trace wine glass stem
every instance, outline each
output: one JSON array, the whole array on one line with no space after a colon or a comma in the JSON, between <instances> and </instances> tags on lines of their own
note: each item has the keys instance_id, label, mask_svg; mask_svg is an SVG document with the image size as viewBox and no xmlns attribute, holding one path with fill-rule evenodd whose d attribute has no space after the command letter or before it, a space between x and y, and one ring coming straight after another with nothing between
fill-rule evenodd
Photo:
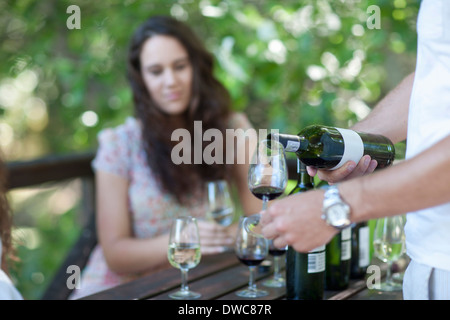
<instances>
[{"instance_id":1,"label":"wine glass stem","mask_svg":"<svg viewBox=\"0 0 450 320\"><path fill-rule=\"evenodd\" d=\"M263 200L262 209L264 212L267 208L269 199L267 198L269 197L263 196L262 200Z\"/></svg>"},{"instance_id":2,"label":"wine glass stem","mask_svg":"<svg viewBox=\"0 0 450 320\"><path fill-rule=\"evenodd\" d=\"M279 263L280 257L278 256L274 256L274 279L277 280L281 278L280 271L280 267Z\"/></svg>"},{"instance_id":3,"label":"wine glass stem","mask_svg":"<svg viewBox=\"0 0 450 320\"><path fill-rule=\"evenodd\" d=\"M254 283L254 274L255 266L249 266L250 275L249 276L249 282L248 284L249 290L255 290L256 288L256 287Z\"/></svg>"},{"instance_id":4,"label":"wine glass stem","mask_svg":"<svg viewBox=\"0 0 450 320\"><path fill-rule=\"evenodd\" d=\"M189 292L188 281L187 283L188 275L188 269L181 269L182 281L181 287L181 291L187 292L188 290Z\"/></svg>"},{"instance_id":5,"label":"wine glass stem","mask_svg":"<svg viewBox=\"0 0 450 320\"><path fill-rule=\"evenodd\" d=\"M391 271L392 267L392 263L394 262L390 261L387 263L388 265L386 276L386 283L390 285L391 283L392 285L392 273Z\"/></svg>"}]
</instances>

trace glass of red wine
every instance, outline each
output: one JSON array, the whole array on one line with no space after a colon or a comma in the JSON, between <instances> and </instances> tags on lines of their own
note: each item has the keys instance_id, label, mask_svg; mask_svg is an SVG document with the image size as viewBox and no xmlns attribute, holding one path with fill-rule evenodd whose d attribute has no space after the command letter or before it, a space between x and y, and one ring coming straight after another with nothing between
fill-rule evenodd
<instances>
[{"instance_id":1,"label":"glass of red wine","mask_svg":"<svg viewBox=\"0 0 450 320\"><path fill-rule=\"evenodd\" d=\"M273 256L274 260L274 274L272 278L267 280L263 283L264 286L271 287L284 287L286 283L280 271L280 258L286 253L287 247L279 248L275 247L272 240L269 240L269 250L268 248L269 255Z\"/></svg>"},{"instance_id":2,"label":"glass of red wine","mask_svg":"<svg viewBox=\"0 0 450 320\"><path fill-rule=\"evenodd\" d=\"M278 198L284 191L286 187L288 179L288 173L284 147L278 142L274 140L263 140L258 143L257 148L253 155L250 165L248 175L248 186L250 190L255 196L263 201L262 211L267 210L268 201ZM244 224L247 231L257 236L262 237L259 222L261 217L260 214L254 214L245 219Z\"/></svg>"},{"instance_id":3,"label":"glass of red wine","mask_svg":"<svg viewBox=\"0 0 450 320\"><path fill-rule=\"evenodd\" d=\"M262 237L255 236L245 230L244 223L244 219L241 218L239 224L235 245L235 252L238 258L241 262L249 267L250 275L249 277L248 288L236 292L236 295L247 298L256 298L268 295L267 291L257 288L255 281L255 268L267 257L268 251L268 240Z\"/></svg>"}]
</instances>

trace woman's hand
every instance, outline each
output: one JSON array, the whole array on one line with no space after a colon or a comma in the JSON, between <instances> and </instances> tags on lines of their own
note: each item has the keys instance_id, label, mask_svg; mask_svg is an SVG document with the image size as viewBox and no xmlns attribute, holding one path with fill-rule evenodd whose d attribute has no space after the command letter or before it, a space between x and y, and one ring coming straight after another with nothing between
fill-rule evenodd
<instances>
[{"instance_id":1,"label":"woman's hand","mask_svg":"<svg viewBox=\"0 0 450 320\"><path fill-rule=\"evenodd\" d=\"M235 240L235 238L230 231L230 227L225 227L213 222L205 220L198 220L197 222L198 226L201 246L201 250L202 254L214 254L223 252L227 251L232 248Z\"/></svg>"}]
</instances>

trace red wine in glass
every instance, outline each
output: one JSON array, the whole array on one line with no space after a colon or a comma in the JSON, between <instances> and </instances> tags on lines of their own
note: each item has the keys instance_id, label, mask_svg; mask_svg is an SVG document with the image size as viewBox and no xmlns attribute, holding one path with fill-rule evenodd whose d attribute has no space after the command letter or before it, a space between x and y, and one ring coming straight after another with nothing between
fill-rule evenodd
<instances>
[{"instance_id":1,"label":"red wine in glass","mask_svg":"<svg viewBox=\"0 0 450 320\"><path fill-rule=\"evenodd\" d=\"M269 186L258 186L251 189L252 194L258 198L262 200L264 200L269 201L277 198L284 192L284 188L275 187Z\"/></svg>"},{"instance_id":2,"label":"red wine in glass","mask_svg":"<svg viewBox=\"0 0 450 320\"><path fill-rule=\"evenodd\" d=\"M286 248L279 249L279 248L272 247L268 249L270 250L268 251L270 255L275 256L280 256L286 253Z\"/></svg>"},{"instance_id":3,"label":"red wine in glass","mask_svg":"<svg viewBox=\"0 0 450 320\"><path fill-rule=\"evenodd\" d=\"M248 177L248 186L253 195L263 201L262 210L267 210L268 201L275 199L282 195L286 187L288 178L287 167L284 148L281 144L273 141L269 145L268 140L263 140L258 143L257 149L252 156L252 161L249 168ZM259 224L261 216L257 213L248 217L244 224L247 231L256 236L262 236L261 231L261 227Z\"/></svg>"},{"instance_id":4,"label":"red wine in glass","mask_svg":"<svg viewBox=\"0 0 450 320\"><path fill-rule=\"evenodd\" d=\"M268 241L264 238L254 236L246 231L243 224L244 219L241 217L235 244L235 253L239 260L248 267L250 272L248 286L248 287L235 293L240 297L255 298L265 296L269 293L264 290L258 289L254 281L255 277L254 273L257 267L266 257L268 253Z\"/></svg>"},{"instance_id":5,"label":"red wine in glass","mask_svg":"<svg viewBox=\"0 0 450 320\"><path fill-rule=\"evenodd\" d=\"M263 260L264 262L265 256L263 255L251 255L245 256L245 255L243 256L238 256L238 259L244 264L248 266L256 266L262 263Z\"/></svg>"}]
</instances>

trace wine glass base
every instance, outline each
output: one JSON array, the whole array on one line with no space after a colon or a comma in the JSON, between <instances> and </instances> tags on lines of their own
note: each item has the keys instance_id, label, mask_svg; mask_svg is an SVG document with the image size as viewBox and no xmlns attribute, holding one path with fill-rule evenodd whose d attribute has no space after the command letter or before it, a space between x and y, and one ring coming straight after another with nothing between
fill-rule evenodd
<instances>
[{"instance_id":1,"label":"wine glass base","mask_svg":"<svg viewBox=\"0 0 450 320\"><path fill-rule=\"evenodd\" d=\"M268 280L264 282L263 281L263 285L267 287L277 288L284 287L286 284L285 280L283 278L279 278L277 279L273 278Z\"/></svg>"},{"instance_id":2,"label":"wine glass base","mask_svg":"<svg viewBox=\"0 0 450 320\"><path fill-rule=\"evenodd\" d=\"M268 295L268 292L264 290L258 289L246 289L236 292L236 295L240 297L250 298L254 298L263 297Z\"/></svg>"},{"instance_id":3,"label":"wine glass base","mask_svg":"<svg viewBox=\"0 0 450 320\"><path fill-rule=\"evenodd\" d=\"M385 282L380 284L380 288L377 290L382 291L390 292L395 291L401 291L402 289L402 284L396 283L397 282L393 282L387 283L389 282Z\"/></svg>"},{"instance_id":4,"label":"wine glass base","mask_svg":"<svg viewBox=\"0 0 450 320\"><path fill-rule=\"evenodd\" d=\"M190 291L185 291L182 290L178 291L169 295L170 298L178 300L190 300L197 299L201 297L201 294L196 292Z\"/></svg>"},{"instance_id":5,"label":"wine glass base","mask_svg":"<svg viewBox=\"0 0 450 320\"><path fill-rule=\"evenodd\" d=\"M393 281L395 281L397 283L401 283L403 282L404 272L400 272L402 273L394 273L392 276Z\"/></svg>"}]
</instances>

